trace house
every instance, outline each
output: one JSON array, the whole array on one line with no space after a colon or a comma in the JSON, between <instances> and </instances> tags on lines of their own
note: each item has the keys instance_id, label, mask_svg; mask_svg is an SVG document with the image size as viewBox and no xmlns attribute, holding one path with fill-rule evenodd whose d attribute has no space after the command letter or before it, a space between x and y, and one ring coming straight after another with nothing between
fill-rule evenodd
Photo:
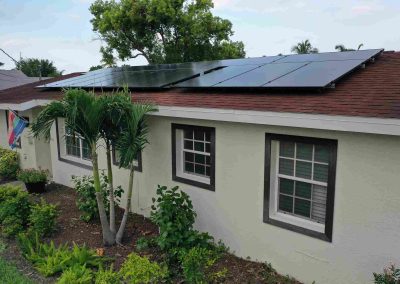
<instances>
[{"instance_id":1,"label":"house","mask_svg":"<svg viewBox=\"0 0 400 284\"><path fill-rule=\"evenodd\" d=\"M178 185L191 196L198 215L196 227L222 240L239 256L269 262L281 273L289 274L307 283L372 283L372 272L379 271L390 262L400 263L400 52L384 52L379 50L325 53L315 55L297 55L200 63L99 70L85 74L77 73L0 91L0 145L6 148L6 113L9 108L15 110L32 121L47 102L62 98L61 87L79 87L112 89L129 80L133 101L151 101L159 107L159 111L149 116L149 144L139 157L132 203L134 212L148 216L157 184L171 186ZM32 138L27 129L23 135L20 149L21 167L40 167L49 169L55 182L71 186L71 175L91 174L90 158L84 140L79 137L73 145L60 118L52 129L50 142ZM127 189L128 171L114 166L115 183ZM100 168L106 169L105 153L100 153ZM165 84L165 80L172 80L174 84Z\"/></svg>"},{"instance_id":2,"label":"house","mask_svg":"<svg viewBox=\"0 0 400 284\"><path fill-rule=\"evenodd\" d=\"M13 69L14 70L1 70L0 68L0 90L1 90L14 87L33 82L36 82L42 80L48 79L50 77L29 77L25 75L22 71Z\"/></svg>"}]
</instances>

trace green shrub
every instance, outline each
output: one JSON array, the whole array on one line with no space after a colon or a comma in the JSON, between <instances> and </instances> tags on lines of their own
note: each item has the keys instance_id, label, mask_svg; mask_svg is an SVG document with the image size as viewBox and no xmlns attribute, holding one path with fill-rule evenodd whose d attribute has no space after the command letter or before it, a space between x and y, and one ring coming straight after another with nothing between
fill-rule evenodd
<instances>
[{"instance_id":1,"label":"green shrub","mask_svg":"<svg viewBox=\"0 0 400 284\"><path fill-rule=\"evenodd\" d=\"M192 202L187 194L181 191L178 191L178 186L168 189L164 186L158 186L157 191L157 198L153 198L153 202L151 216L152 221L159 225L160 235L157 240L157 242L161 249L169 251L174 248L190 248L196 246L209 246L212 239L207 233L200 233L192 229L197 215L193 208Z\"/></svg>"},{"instance_id":2,"label":"green shrub","mask_svg":"<svg viewBox=\"0 0 400 284\"><path fill-rule=\"evenodd\" d=\"M30 169L25 169L27 170L22 170L18 172L17 177L17 179L25 183L32 183L47 182L48 178L48 171L44 170Z\"/></svg>"},{"instance_id":3,"label":"green shrub","mask_svg":"<svg viewBox=\"0 0 400 284\"><path fill-rule=\"evenodd\" d=\"M85 265L81 266L82 265L76 265L74 266L69 268L64 271L61 276L56 283L59 284L91 284L93 279L93 274L91 270L87 268L86 267Z\"/></svg>"},{"instance_id":4,"label":"green shrub","mask_svg":"<svg viewBox=\"0 0 400 284\"><path fill-rule=\"evenodd\" d=\"M151 247L153 247L157 246L157 238L155 237L147 237L149 238L144 237L140 237L136 242L136 249L139 251L145 250Z\"/></svg>"},{"instance_id":5,"label":"green shrub","mask_svg":"<svg viewBox=\"0 0 400 284\"><path fill-rule=\"evenodd\" d=\"M15 179L18 171L19 169L19 160L18 153L14 151L10 150L4 149L0 147L0 178L5 179Z\"/></svg>"},{"instance_id":6,"label":"green shrub","mask_svg":"<svg viewBox=\"0 0 400 284\"><path fill-rule=\"evenodd\" d=\"M71 250L66 244L56 247L52 241L48 244L40 242L38 233L33 237L27 234L20 234L18 237L18 242L24 257L31 262L36 269L45 277L55 275L75 266L85 266L88 268L94 268L98 269L106 259L98 256L95 251L85 246L80 247L75 244Z\"/></svg>"},{"instance_id":7,"label":"green shrub","mask_svg":"<svg viewBox=\"0 0 400 284\"><path fill-rule=\"evenodd\" d=\"M95 284L117 284L121 283L121 281L119 273L115 271L113 271L113 267L111 266L109 269L103 270L101 267L100 270L96 273L95 278Z\"/></svg>"},{"instance_id":8,"label":"green shrub","mask_svg":"<svg viewBox=\"0 0 400 284\"><path fill-rule=\"evenodd\" d=\"M132 284L156 283L160 283L167 275L167 271L165 268L161 268L157 263L151 262L145 257L141 257L135 253L131 253L123 264L121 268L120 273L122 277L127 283Z\"/></svg>"},{"instance_id":9,"label":"green shrub","mask_svg":"<svg viewBox=\"0 0 400 284\"><path fill-rule=\"evenodd\" d=\"M373 273L375 284L400 284L400 268L396 268L395 265L391 264L389 267L385 268L384 269L383 273Z\"/></svg>"},{"instance_id":10,"label":"green shrub","mask_svg":"<svg viewBox=\"0 0 400 284\"><path fill-rule=\"evenodd\" d=\"M79 217L84 221L88 222L99 217L98 208L95 192L94 183L93 177L89 176L84 176L80 177L72 176L72 182L74 183L74 187L78 195L76 203L78 209L84 213ZM101 179L101 188L104 195L103 196L104 203L107 214L109 213L109 201L108 196L109 194L107 176L102 172ZM114 189L114 193L116 202L119 202L123 192L123 188L119 186Z\"/></svg>"},{"instance_id":11,"label":"green shrub","mask_svg":"<svg viewBox=\"0 0 400 284\"><path fill-rule=\"evenodd\" d=\"M31 213L29 217L30 231L31 229L34 233L38 233L40 237L49 236L55 231L56 223L56 219L58 216L58 212L56 206L52 204L46 203L44 199L41 199L41 202L32 206L31 209Z\"/></svg>"},{"instance_id":12,"label":"green shrub","mask_svg":"<svg viewBox=\"0 0 400 284\"><path fill-rule=\"evenodd\" d=\"M29 197L27 192L23 191L18 187L7 185L3 185L5 186L0 186L0 223L3 234L8 237L14 236L23 231L27 224L28 219L30 212L30 204Z\"/></svg>"},{"instance_id":13,"label":"green shrub","mask_svg":"<svg viewBox=\"0 0 400 284\"><path fill-rule=\"evenodd\" d=\"M204 248L198 247L194 247L189 250L181 250L178 257L180 261L184 277L187 283L195 283L193 284L207 283L209 282L208 271L209 268L212 267L218 258L214 251Z\"/></svg>"}]
</instances>

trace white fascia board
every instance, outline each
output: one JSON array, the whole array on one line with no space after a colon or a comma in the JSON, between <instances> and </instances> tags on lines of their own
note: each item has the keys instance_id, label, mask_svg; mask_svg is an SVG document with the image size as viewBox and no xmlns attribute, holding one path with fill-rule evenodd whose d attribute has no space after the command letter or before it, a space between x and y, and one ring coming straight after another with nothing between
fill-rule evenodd
<instances>
[{"instance_id":1,"label":"white fascia board","mask_svg":"<svg viewBox=\"0 0 400 284\"><path fill-rule=\"evenodd\" d=\"M53 100L36 99L38 100L33 100L25 102L18 104L19 103L0 104L0 109L6 110L9 109L17 111L23 111L31 109L36 107L43 106L44 106L50 103Z\"/></svg>"},{"instance_id":2,"label":"white fascia board","mask_svg":"<svg viewBox=\"0 0 400 284\"><path fill-rule=\"evenodd\" d=\"M371 118L365 117L323 115L294 113L259 111L235 110L226 109L204 108L174 107L159 106L158 111L150 114L156 116L161 116L219 121L244 123L277 126L281 126L328 130L363 133L391 135L400 136L400 119Z\"/></svg>"}]
</instances>

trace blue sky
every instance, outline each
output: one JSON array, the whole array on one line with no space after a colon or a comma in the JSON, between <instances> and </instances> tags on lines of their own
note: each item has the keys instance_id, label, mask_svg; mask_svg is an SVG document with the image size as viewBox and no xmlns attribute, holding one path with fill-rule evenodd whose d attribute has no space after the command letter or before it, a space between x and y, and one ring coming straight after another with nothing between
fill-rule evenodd
<instances>
[{"instance_id":1,"label":"blue sky","mask_svg":"<svg viewBox=\"0 0 400 284\"><path fill-rule=\"evenodd\" d=\"M337 0L333 1L323 0L214 0L215 5L214 14L231 20L235 34L232 39L245 41L247 56L275 55L279 53L289 53L292 45L304 39L308 39L322 51L332 51L337 43L341 43L348 47L357 47L359 43L364 43L364 48L384 48L388 50L400 50L400 0ZM90 66L99 64L101 59L99 52L101 42L92 31L90 21L91 15L88 10L91 0L36 0L32 1L14 0L0 0L0 46L15 58L19 56L45 58L52 60L58 68L66 73L77 71L86 71ZM0 52L0 62L6 63L2 68L9 69L14 68L13 62ZM145 64L146 62L142 57L128 62L128 64Z\"/></svg>"}]
</instances>

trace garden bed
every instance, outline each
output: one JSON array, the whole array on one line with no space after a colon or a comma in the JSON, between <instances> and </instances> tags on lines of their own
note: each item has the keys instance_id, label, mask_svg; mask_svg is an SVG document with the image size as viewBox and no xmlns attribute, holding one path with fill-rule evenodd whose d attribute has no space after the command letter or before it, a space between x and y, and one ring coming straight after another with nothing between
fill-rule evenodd
<instances>
[{"instance_id":1,"label":"garden bed","mask_svg":"<svg viewBox=\"0 0 400 284\"><path fill-rule=\"evenodd\" d=\"M141 237L146 237L158 235L158 228L148 219L133 213L128 223L124 235L123 246L118 245L110 247L103 247L102 242L101 227L99 222L91 222L87 223L79 219L81 213L77 208L75 204L77 197L74 189L56 184L49 185L46 193L33 197L38 199L42 197L49 203L57 204L60 214L57 220L57 230L51 238L56 245L73 242L79 245L85 244L94 249L103 248L105 255L111 258L115 268L119 269L121 265L129 254L133 251L137 251L135 246L137 240ZM226 276L218 282L229 283L300 283L292 279L279 275L274 272L265 264L254 262L236 257L228 253L224 253L212 269L216 271L227 269ZM43 278L34 271L25 260L20 257L15 242L8 241L9 247L6 259L15 262L17 266L32 275L34 280L42 282ZM163 257L162 252L155 248L137 252L141 255L146 255L152 260L158 261ZM117 221L122 214L122 210L117 210ZM51 278L46 280L47 284L55 281ZM176 283L181 282L177 278Z\"/></svg>"}]
</instances>

